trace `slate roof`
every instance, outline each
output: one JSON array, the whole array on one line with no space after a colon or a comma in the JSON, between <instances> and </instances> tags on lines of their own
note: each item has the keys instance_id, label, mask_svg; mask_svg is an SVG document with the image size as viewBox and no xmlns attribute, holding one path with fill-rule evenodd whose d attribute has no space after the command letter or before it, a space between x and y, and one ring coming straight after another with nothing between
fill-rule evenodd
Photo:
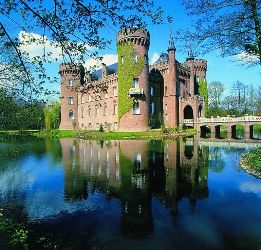
<instances>
[{"instance_id":1,"label":"slate roof","mask_svg":"<svg viewBox=\"0 0 261 250\"><path fill-rule=\"evenodd\" d=\"M163 63L168 61L169 57L167 53L161 53L159 59L153 64L158 64Z\"/></svg>"},{"instance_id":2,"label":"slate roof","mask_svg":"<svg viewBox=\"0 0 261 250\"><path fill-rule=\"evenodd\" d=\"M114 63L114 64L106 66L107 68L108 75L116 73L118 73L118 63ZM100 70L97 70L92 73L91 74L93 80L98 80L102 78L102 69L98 69Z\"/></svg>"}]
</instances>

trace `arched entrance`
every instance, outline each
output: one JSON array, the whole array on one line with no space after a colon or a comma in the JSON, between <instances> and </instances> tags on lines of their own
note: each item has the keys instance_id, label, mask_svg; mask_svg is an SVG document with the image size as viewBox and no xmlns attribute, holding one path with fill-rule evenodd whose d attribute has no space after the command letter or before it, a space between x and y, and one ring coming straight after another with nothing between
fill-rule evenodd
<instances>
[{"instance_id":1,"label":"arched entrance","mask_svg":"<svg viewBox=\"0 0 261 250\"><path fill-rule=\"evenodd\" d=\"M193 115L193 110L191 106L189 105L187 105L184 109L184 119L193 119L194 118Z\"/></svg>"}]
</instances>

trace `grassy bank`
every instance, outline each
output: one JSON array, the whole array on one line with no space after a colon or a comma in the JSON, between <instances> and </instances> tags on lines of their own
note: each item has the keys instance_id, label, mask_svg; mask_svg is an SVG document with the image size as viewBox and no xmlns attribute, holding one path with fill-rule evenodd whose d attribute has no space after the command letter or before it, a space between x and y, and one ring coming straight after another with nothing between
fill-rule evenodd
<instances>
[{"instance_id":1,"label":"grassy bank","mask_svg":"<svg viewBox=\"0 0 261 250\"><path fill-rule=\"evenodd\" d=\"M261 147L260 147L245 155L241 158L240 164L243 169L249 173L259 178L261 178Z\"/></svg>"},{"instance_id":2,"label":"grassy bank","mask_svg":"<svg viewBox=\"0 0 261 250\"><path fill-rule=\"evenodd\" d=\"M4 131L0 132L1 136L7 138L11 136L34 136L40 138L75 138L101 140L107 140L130 139L154 139L169 138L173 138L179 136L191 136L196 134L196 131L193 129L188 129L184 130L180 129L165 129L161 130L154 130L138 132L121 132L103 131L105 132L97 131L73 130L56 130L44 131L46 130L38 131Z\"/></svg>"}]
</instances>

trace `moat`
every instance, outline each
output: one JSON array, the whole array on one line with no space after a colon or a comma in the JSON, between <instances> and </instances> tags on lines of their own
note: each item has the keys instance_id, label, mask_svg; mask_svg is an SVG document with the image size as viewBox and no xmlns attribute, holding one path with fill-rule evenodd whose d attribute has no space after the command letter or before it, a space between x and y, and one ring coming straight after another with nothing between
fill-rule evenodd
<instances>
[{"instance_id":1,"label":"moat","mask_svg":"<svg viewBox=\"0 0 261 250\"><path fill-rule=\"evenodd\" d=\"M133 140L103 141L72 139L46 140L31 138L0 142L0 210L0 237L0 250L9 244L2 239L12 239L12 227L7 225L7 221L28 232L25 242L29 249L102 249L248 249L261 249L261 180L250 175L240 168L239 161L242 155L261 145L261 141L253 143L247 143L240 141L199 140L192 138L176 140Z\"/></svg>"}]
</instances>

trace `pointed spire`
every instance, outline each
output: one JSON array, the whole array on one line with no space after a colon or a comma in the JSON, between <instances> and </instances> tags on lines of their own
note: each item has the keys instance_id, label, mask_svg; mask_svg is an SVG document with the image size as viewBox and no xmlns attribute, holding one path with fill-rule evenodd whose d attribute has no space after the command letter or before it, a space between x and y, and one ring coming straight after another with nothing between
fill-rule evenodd
<instances>
[{"instance_id":1,"label":"pointed spire","mask_svg":"<svg viewBox=\"0 0 261 250\"><path fill-rule=\"evenodd\" d=\"M188 52L188 55L187 60L194 60L194 57L192 48L190 45L190 48Z\"/></svg>"},{"instance_id":2,"label":"pointed spire","mask_svg":"<svg viewBox=\"0 0 261 250\"><path fill-rule=\"evenodd\" d=\"M173 35L171 30L171 32L169 42L169 44L168 51L172 50L176 50L174 42L174 40Z\"/></svg>"}]
</instances>

